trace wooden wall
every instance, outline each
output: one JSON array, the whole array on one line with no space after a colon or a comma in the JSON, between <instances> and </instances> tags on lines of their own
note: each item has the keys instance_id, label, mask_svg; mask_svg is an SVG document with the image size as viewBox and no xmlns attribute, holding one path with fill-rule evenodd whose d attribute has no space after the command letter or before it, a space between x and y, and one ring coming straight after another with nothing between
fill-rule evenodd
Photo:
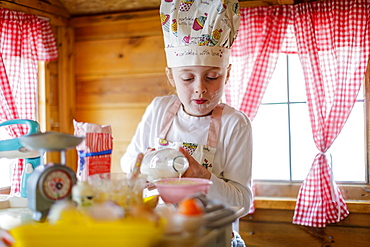
<instances>
[{"instance_id":1,"label":"wooden wall","mask_svg":"<svg viewBox=\"0 0 370 247\"><path fill-rule=\"evenodd\" d=\"M325 228L320 228L306 227L292 224L292 220L294 212L292 209L287 210L275 209L257 209L256 212L241 219L239 226L241 235L249 247L321 247L365 247L369 246L370 240L370 214L358 213L352 213L345 219L339 223L334 224L330 224Z\"/></svg>"},{"instance_id":2,"label":"wooden wall","mask_svg":"<svg viewBox=\"0 0 370 247\"><path fill-rule=\"evenodd\" d=\"M89 17L72 18L71 23L75 31L75 58L76 65L75 69L76 91L76 108L75 117L77 121L94 123L102 125L111 125L113 130L113 137L112 172L120 172L119 161L131 139L146 107L155 96L168 94L170 88L165 77L165 58L162 34L158 11L144 11L140 12Z\"/></svg>"}]
</instances>

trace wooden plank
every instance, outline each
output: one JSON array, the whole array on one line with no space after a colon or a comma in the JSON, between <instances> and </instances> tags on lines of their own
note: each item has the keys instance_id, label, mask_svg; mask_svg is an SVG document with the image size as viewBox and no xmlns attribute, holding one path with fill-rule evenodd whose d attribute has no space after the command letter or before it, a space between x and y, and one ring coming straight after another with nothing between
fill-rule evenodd
<instances>
[{"instance_id":1,"label":"wooden plank","mask_svg":"<svg viewBox=\"0 0 370 247\"><path fill-rule=\"evenodd\" d=\"M322 246L319 240L312 237L308 234L303 231L300 227L292 224L276 223L270 223L248 222L249 223L240 222L239 225L240 230L239 232L248 247L252 246L277 247L297 246L312 247Z\"/></svg>"},{"instance_id":2,"label":"wooden plank","mask_svg":"<svg viewBox=\"0 0 370 247\"><path fill-rule=\"evenodd\" d=\"M97 124L102 125L111 125L113 133L112 132L113 138L118 140L123 141L129 142L134 134L138 124L140 121L145 110L145 106L141 108L132 108L126 109L122 108L116 109L104 108L92 109L84 109L76 108L76 121L81 122L88 122Z\"/></svg>"},{"instance_id":3,"label":"wooden plank","mask_svg":"<svg viewBox=\"0 0 370 247\"><path fill-rule=\"evenodd\" d=\"M87 27L93 28L96 26L107 26L119 24L127 24L130 22L135 23L139 20L148 21L159 23L159 8L157 9L148 10L140 11L134 11L118 13L108 14L89 15L82 16L72 17L70 23L74 28ZM267 0L263 1L240 1L240 7L251 7L266 6L282 4L291 4L294 0Z\"/></svg>"},{"instance_id":4,"label":"wooden plank","mask_svg":"<svg viewBox=\"0 0 370 247\"><path fill-rule=\"evenodd\" d=\"M149 103L135 103L129 102L131 103L124 103L104 104L80 104L76 106L76 109L80 111L103 110L107 109L114 110L118 110L127 109L125 110L132 109L145 109L148 104Z\"/></svg>"},{"instance_id":5,"label":"wooden plank","mask_svg":"<svg viewBox=\"0 0 370 247\"><path fill-rule=\"evenodd\" d=\"M365 188L370 186L358 185L345 185L339 184L338 186L344 199L347 200L359 200L369 201L370 199L370 190L367 188Z\"/></svg>"},{"instance_id":6,"label":"wooden plank","mask_svg":"<svg viewBox=\"0 0 370 247\"><path fill-rule=\"evenodd\" d=\"M293 218L294 212L293 210L287 210L267 209L256 209L254 213L253 214L249 214L243 217L240 221L255 222L265 222L284 223L291 223Z\"/></svg>"},{"instance_id":7,"label":"wooden plank","mask_svg":"<svg viewBox=\"0 0 370 247\"><path fill-rule=\"evenodd\" d=\"M121 23L114 23L107 25L86 26L82 27L75 27L76 40L78 41L100 39L119 39L133 37L162 36L162 31L159 16L154 19L139 19L135 22Z\"/></svg>"},{"instance_id":8,"label":"wooden plank","mask_svg":"<svg viewBox=\"0 0 370 247\"><path fill-rule=\"evenodd\" d=\"M169 94L171 88L167 81L165 73L157 74L124 75L120 76L92 77L78 77L76 81L78 94L77 103L79 105L99 104L106 105L119 104L142 103L147 104L151 102L154 97Z\"/></svg>"},{"instance_id":9,"label":"wooden plank","mask_svg":"<svg viewBox=\"0 0 370 247\"><path fill-rule=\"evenodd\" d=\"M5 186L7 187L0 187L0 194L2 195L6 195L10 194L11 188L10 186Z\"/></svg>"},{"instance_id":10,"label":"wooden plank","mask_svg":"<svg viewBox=\"0 0 370 247\"><path fill-rule=\"evenodd\" d=\"M0 8L4 8L13 10L14 11L18 11L29 14L33 14L38 16L43 17L50 19L50 23L51 25L60 26L64 26L68 24L68 17L57 15L59 14L54 14L47 12L46 12L41 9L40 10L31 8L26 6L16 4L11 2L5 1L0 1Z\"/></svg>"},{"instance_id":11,"label":"wooden plank","mask_svg":"<svg viewBox=\"0 0 370 247\"><path fill-rule=\"evenodd\" d=\"M121 172L120 165L120 159L125 151L133 136L145 110L145 105L141 107L134 107L126 109L124 108L116 108L112 109L103 107L104 108L95 108L91 107L87 109L83 109L77 108L76 113L76 121L93 123L101 125L111 125L112 129L113 142L112 161L112 166L111 171L117 172Z\"/></svg>"},{"instance_id":12,"label":"wooden plank","mask_svg":"<svg viewBox=\"0 0 370 247\"><path fill-rule=\"evenodd\" d=\"M365 228L345 227L327 227L326 231L326 236L328 236L328 238L332 240L332 246L335 247L346 247L350 246L363 247L369 246L370 240L370 229L369 227Z\"/></svg>"},{"instance_id":13,"label":"wooden plank","mask_svg":"<svg viewBox=\"0 0 370 247\"><path fill-rule=\"evenodd\" d=\"M296 246L315 247L319 246L346 247L350 246L363 247L368 246L370 239L370 228L333 227L321 228L307 228L293 224L279 223L240 222L240 233L245 242L248 247L253 246L262 246L277 247Z\"/></svg>"},{"instance_id":14,"label":"wooden plank","mask_svg":"<svg viewBox=\"0 0 370 247\"><path fill-rule=\"evenodd\" d=\"M293 210L261 210L257 209L255 213L246 216L241 219L239 224L241 233L248 246L311 246L306 244L314 242L313 246L327 246L324 244L332 244L329 246L366 246L365 243L368 243L370 235L369 234L370 229L368 225L370 218L370 214L361 214L351 213L347 218L340 222L335 224L328 224L326 228L316 228L300 226L292 224ZM350 239L353 243L348 242Z\"/></svg>"},{"instance_id":15,"label":"wooden plank","mask_svg":"<svg viewBox=\"0 0 370 247\"><path fill-rule=\"evenodd\" d=\"M50 105L48 104L50 95L49 85L50 81L50 79L48 71L47 72L46 62L40 61L39 60L38 67L38 112L37 110L38 115L37 119L40 125L40 128L42 132L43 132L47 131L46 126L49 126L50 114Z\"/></svg>"},{"instance_id":16,"label":"wooden plank","mask_svg":"<svg viewBox=\"0 0 370 247\"><path fill-rule=\"evenodd\" d=\"M73 126L72 121L74 116L75 102L75 87L74 66L74 62L72 54L73 49L74 45L73 38L73 29L69 27L62 27L58 29L58 43L60 44L59 49L59 57L58 70L59 86L58 91L60 114L60 131L66 133L73 134Z\"/></svg>"},{"instance_id":17,"label":"wooden plank","mask_svg":"<svg viewBox=\"0 0 370 247\"><path fill-rule=\"evenodd\" d=\"M338 222L334 224L330 224L329 226L346 226L351 227L349 226L356 227L365 227L369 228L370 216L370 214L366 213L354 213L350 212L349 216L347 217L342 221Z\"/></svg>"},{"instance_id":18,"label":"wooden plank","mask_svg":"<svg viewBox=\"0 0 370 247\"><path fill-rule=\"evenodd\" d=\"M111 172L122 172L122 170L120 166L120 160L122 156L125 152L127 147L129 144L129 142L125 142L114 139L113 142L113 150L112 157Z\"/></svg>"},{"instance_id":19,"label":"wooden plank","mask_svg":"<svg viewBox=\"0 0 370 247\"><path fill-rule=\"evenodd\" d=\"M50 78L49 81L50 81L48 87L49 95L47 103L48 103L50 108L51 108L50 111L53 109L58 111L59 101L59 91L58 84L59 78L58 74L54 74L50 73L49 78ZM51 122L49 127L48 125L47 128L52 127L53 124ZM54 121L59 122L59 117Z\"/></svg>"},{"instance_id":20,"label":"wooden plank","mask_svg":"<svg viewBox=\"0 0 370 247\"><path fill-rule=\"evenodd\" d=\"M298 196L298 192L300 188L301 184L302 183L271 182L265 182L255 181L256 191L256 196L286 197L290 197L295 198Z\"/></svg>"},{"instance_id":21,"label":"wooden plank","mask_svg":"<svg viewBox=\"0 0 370 247\"><path fill-rule=\"evenodd\" d=\"M70 134L74 133L73 125L74 113L76 107L75 98L76 93L75 89L74 60L72 54L74 43L73 29L70 27L59 27L58 30L59 58L58 61L58 87L59 95L58 93L59 100L58 104L59 108L59 128L60 132ZM75 149L67 150L66 155L67 165L76 171L77 167L77 155Z\"/></svg>"},{"instance_id":22,"label":"wooden plank","mask_svg":"<svg viewBox=\"0 0 370 247\"><path fill-rule=\"evenodd\" d=\"M259 7L262 6L270 6L274 4L270 3L272 1L243 1L245 2L240 2L240 7L243 8Z\"/></svg>"},{"instance_id":23,"label":"wooden plank","mask_svg":"<svg viewBox=\"0 0 370 247\"><path fill-rule=\"evenodd\" d=\"M256 196L254 204L255 208L262 209L278 209L295 210L296 198L271 197L264 197ZM370 213L370 201L364 201L366 200L359 201L349 200L345 200L346 204L349 211L349 212L354 213Z\"/></svg>"},{"instance_id":24,"label":"wooden plank","mask_svg":"<svg viewBox=\"0 0 370 247\"><path fill-rule=\"evenodd\" d=\"M58 132L60 131L60 123L59 118L60 120L59 109L59 85L58 68L58 64L59 60L47 63L47 69L49 76L48 85L45 86L45 90L48 91L47 102L47 106L48 112L47 111L48 120L47 118L45 129L49 131L53 131ZM56 153L47 153L47 161L55 160Z\"/></svg>"},{"instance_id":25,"label":"wooden plank","mask_svg":"<svg viewBox=\"0 0 370 247\"><path fill-rule=\"evenodd\" d=\"M69 24L75 28L82 27L107 26L119 23L123 24L132 23L136 23L138 20L157 21L159 17L159 10L150 10L146 11L138 11L122 13L96 15L92 16L72 17Z\"/></svg>"},{"instance_id":26,"label":"wooden plank","mask_svg":"<svg viewBox=\"0 0 370 247\"><path fill-rule=\"evenodd\" d=\"M39 10L53 14L54 14L65 17L70 17L70 15L68 11L64 6L65 5L57 5L51 4L47 2L38 0L37 1L33 0L15 0L11 1L7 1L9 2L13 2L17 4L29 7L34 9Z\"/></svg>"},{"instance_id":27,"label":"wooden plank","mask_svg":"<svg viewBox=\"0 0 370 247\"><path fill-rule=\"evenodd\" d=\"M288 223L292 223L294 212L293 210L288 210L266 209L256 209L255 213L247 215L240 220L242 221L253 222ZM347 217L342 221L338 222L334 224L329 224L329 226L357 227L369 227L368 223L370 220L370 214L366 213L350 213L348 217Z\"/></svg>"},{"instance_id":28,"label":"wooden plank","mask_svg":"<svg viewBox=\"0 0 370 247\"><path fill-rule=\"evenodd\" d=\"M57 102L59 93L58 88L58 60L47 62L39 62L39 69L38 96L38 120L42 132L49 131L59 131L59 110L54 111L58 106L59 103ZM44 163L53 162L60 162L60 154L53 152L47 152L45 158ZM52 25L52 29L54 33L56 41L58 39L58 27ZM58 128L53 128L56 121L58 124Z\"/></svg>"},{"instance_id":29,"label":"wooden plank","mask_svg":"<svg viewBox=\"0 0 370 247\"><path fill-rule=\"evenodd\" d=\"M160 5L159 1L155 4L142 0L130 1L130 4L120 4L113 0L105 0L104 4L102 4L102 1L79 1L78 3L74 3L69 1L65 3L70 12L74 15L87 16L111 12L132 12L136 10L142 9L151 9L148 11L155 11L158 15L159 5ZM266 6L286 4L292 4L295 2L292 0L274 0L254 1L256 0L243 1L241 0L240 3L241 7L253 7Z\"/></svg>"},{"instance_id":30,"label":"wooden plank","mask_svg":"<svg viewBox=\"0 0 370 247\"><path fill-rule=\"evenodd\" d=\"M71 18L71 25L75 27L76 39L77 41L81 40L104 39L113 39L134 37L155 36L162 36L162 31L158 11L144 11L140 12L124 13L119 14L105 15L86 17Z\"/></svg>"},{"instance_id":31,"label":"wooden plank","mask_svg":"<svg viewBox=\"0 0 370 247\"><path fill-rule=\"evenodd\" d=\"M370 201L356 201L349 200L345 201L347 205L348 210L352 213L370 213Z\"/></svg>"},{"instance_id":32,"label":"wooden plank","mask_svg":"<svg viewBox=\"0 0 370 247\"><path fill-rule=\"evenodd\" d=\"M59 132L60 131L59 118L59 107L57 106L51 106L50 109L50 122L49 120L50 126L50 130L53 131Z\"/></svg>"},{"instance_id":33,"label":"wooden plank","mask_svg":"<svg viewBox=\"0 0 370 247\"><path fill-rule=\"evenodd\" d=\"M0 209L3 209L10 208L10 204L9 200L0 200Z\"/></svg>"},{"instance_id":34,"label":"wooden plank","mask_svg":"<svg viewBox=\"0 0 370 247\"><path fill-rule=\"evenodd\" d=\"M95 75L106 76L104 75L125 74L134 74L163 72L166 64L163 40L162 36L152 36L154 37L124 39L120 40L104 40L96 41L76 42L76 70L77 76Z\"/></svg>"},{"instance_id":35,"label":"wooden plank","mask_svg":"<svg viewBox=\"0 0 370 247\"><path fill-rule=\"evenodd\" d=\"M63 0L67 8L69 9L71 14L75 16L81 16L92 15L102 13L113 13L133 11L142 10L155 9L159 9L160 0L96 0L92 1L86 0Z\"/></svg>"},{"instance_id":36,"label":"wooden plank","mask_svg":"<svg viewBox=\"0 0 370 247\"><path fill-rule=\"evenodd\" d=\"M255 207L261 209L287 209L294 210L296 203L296 198L284 198L266 197L256 197L255 200Z\"/></svg>"},{"instance_id":37,"label":"wooden plank","mask_svg":"<svg viewBox=\"0 0 370 247\"><path fill-rule=\"evenodd\" d=\"M365 122L366 120L366 135L365 137L367 141L367 145L369 145L370 129L370 59L368 59L368 61L365 74L364 83L364 88L365 92L364 93L365 97L365 101L366 117ZM367 155L367 156L368 168L369 168L370 152L368 150ZM370 169L369 169L368 170L367 177L370 178ZM368 187L367 189L369 191L370 191Z\"/></svg>"},{"instance_id":38,"label":"wooden plank","mask_svg":"<svg viewBox=\"0 0 370 247\"><path fill-rule=\"evenodd\" d=\"M51 61L53 62L49 62L47 65L48 68L47 68L50 73L55 75L56 74L58 73L58 65L57 61Z\"/></svg>"},{"instance_id":39,"label":"wooden plank","mask_svg":"<svg viewBox=\"0 0 370 247\"><path fill-rule=\"evenodd\" d=\"M255 181L255 185L256 191L255 195L257 196L270 197L274 197L278 198L283 197L297 198L301 183L299 182L286 183L282 182L279 183L275 182L267 182ZM367 186L359 185L337 184L340 190L344 199L347 200L354 200L358 201L369 202L370 194L370 190L365 187Z\"/></svg>"},{"instance_id":40,"label":"wooden plank","mask_svg":"<svg viewBox=\"0 0 370 247\"><path fill-rule=\"evenodd\" d=\"M67 9L66 7L63 3L64 0L61 1L57 0L43 0L53 5L62 7L67 10Z\"/></svg>"}]
</instances>

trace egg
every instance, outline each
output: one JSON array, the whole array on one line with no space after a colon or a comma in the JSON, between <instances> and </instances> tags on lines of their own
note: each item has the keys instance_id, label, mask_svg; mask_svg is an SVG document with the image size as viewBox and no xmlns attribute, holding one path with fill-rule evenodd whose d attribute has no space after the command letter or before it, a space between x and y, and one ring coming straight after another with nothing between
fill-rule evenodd
<instances>
[{"instance_id":1,"label":"egg","mask_svg":"<svg viewBox=\"0 0 370 247\"><path fill-rule=\"evenodd\" d=\"M197 198L186 198L179 202L178 207L178 212L183 215L192 216L200 215L204 214L204 207L201 201Z\"/></svg>"},{"instance_id":2,"label":"egg","mask_svg":"<svg viewBox=\"0 0 370 247\"><path fill-rule=\"evenodd\" d=\"M131 207L128 213L128 215L134 218L138 219L142 219L147 220L153 223L158 224L159 224L160 218L160 216L150 207L144 204L140 205L135 205Z\"/></svg>"},{"instance_id":3,"label":"egg","mask_svg":"<svg viewBox=\"0 0 370 247\"><path fill-rule=\"evenodd\" d=\"M72 202L68 200L59 200L61 201L56 201L51 208L48 214L48 221L50 224L65 223L75 223L75 222L80 220L80 214L77 209L75 204Z\"/></svg>"},{"instance_id":4,"label":"egg","mask_svg":"<svg viewBox=\"0 0 370 247\"><path fill-rule=\"evenodd\" d=\"M93 219L98 220L111 221L120 219L124 217L125 216L125 212L123 208L116 204L112 202L106 201L108 202L99 203L95 203L88 209L88 213Z\"/></svg>"},{"instance_id":5,"label":"egg","mask_svg":"<svg viewBox=\"0 0 370 247\"><path fill-rule=\"evenodd\" d=\"M184 234L195 235L199 234L199 230L200 230L203 224L204 220L204 206L201 201L197 198L186 198L179 202L178 207L178 213L175 217L176 224L180 227L181 230Z\"/></svg>"},{"instance_id":6,"label":"egg","mask_svg":"<svg viewBox=\"0 0 370 247\"><path fill-rule=\"evenodd\" d=\"M164 203L157 206L155 210L158 215L165 221L165 227L164 231L168 234L180 232L181 229L180 228L176 223L176 215L178 214L177 209L173 204L168 203Z\"/></svg>"},{"instance_id":7,"label":"egg","mask_svg":"<svg viewBox=\"0 0 370 247\"><path fill-rule=\"evenodd\" d=\"M193 216L189 216L181 214L177 214L174 218L174 221L177 226L184 235L199 235L200 233L200 229L201 229L204 222L204 220L203 215Z\"/></svg>"}]
</instances>

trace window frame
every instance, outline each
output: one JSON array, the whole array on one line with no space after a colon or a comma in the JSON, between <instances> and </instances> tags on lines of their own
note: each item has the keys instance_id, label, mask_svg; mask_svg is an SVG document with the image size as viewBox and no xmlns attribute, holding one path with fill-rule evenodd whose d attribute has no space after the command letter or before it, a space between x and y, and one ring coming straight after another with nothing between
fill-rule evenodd
<instances>
[{"instance_id":1,"label":"window frame","mask_svg":"<svg viewBox=\"0 0 370 247\"><path fill-rule=\"evenodd\" d=\"M367 173L367 182L363 183L341 183L337 182L337 185L345 201L350 212L363 213L370 213L370 162L369 164L370 156L369 148L370 138L369 132L370 128L370 74L370 59L369 59L364 80L364 89L365 133L364 138L366 139L367 149L366 159ZM255 208L266 209L287 209L294 210L298 195L299 190L303 182L291 181L293 182L278 181L257 180L253 182L255 202L254 203Z\"/></svg>"},{"instance_id":2,"label":"window frame","mask_svg":"<svg viewBox=\"0 0 370 247\"><path fill-rule=\"evenodd\" d=\"M47 75L50 73L48 73L47 64L50 62L38 61L38 75L37 96L36 103L37 101L36 112L36 120L40 124L40 128L42 132L46 131L47 123L50 115L50 104L47 103L50 102L50 90L48 90L50 81ZM10 194L11 186L4 186L0 188L0 194ZM47 160L51 158L49 156L47 153Z\"/></svg>"}]
</instances>

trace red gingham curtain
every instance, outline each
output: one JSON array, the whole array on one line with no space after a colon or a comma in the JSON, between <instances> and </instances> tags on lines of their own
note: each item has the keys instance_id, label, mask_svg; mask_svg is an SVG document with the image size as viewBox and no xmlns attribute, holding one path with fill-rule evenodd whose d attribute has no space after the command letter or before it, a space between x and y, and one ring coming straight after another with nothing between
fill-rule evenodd
<instances>
[{"instance_id":1,"label":"red gingham curtain","mask_svg":"<svg viewBox=\"0 0 370 247\"><path fill-rule=\"evenodd\" d=\"M293 223L313 227L325 227L327 223L334 223L343 219L349 214L345 203L331 173L331 157L325 153L334 141L342 129L351 111L364 78L367 62L370 53L369 34L369 5L367 0L344 1L338 0L328 0L319 2L290 5L241 9L242 20L238 38L232 50L233 73L237 76L229 78L232 80L225 92L227 102L235 107L244 111L253 119L256 114L269 79L276 63L275 52L298 52L304 72L309 110L314 141L320 153L315 158L311 169L299 192ZM280 37L271 39L270 42L264 42L269 35ZM265 50L267 53L260 52L258 56L265 56L261 59L255 54L259 50ZM271 19L279 20L273 22Z\"/></svg>"},{"instance_id":2,"label":"red gingham curtain","mask_svg":"<svg viewBox=\"0 0 370 247\"><path fill-rule=\"evenodd\" d=\"M34 15L17 12L2 8L0 8L0 80L1 84L0 91L0 100L1 104L0 121L23 118L35 120L35 112L37 87L38 61L49 61L57 59L57 48L51 28L47 20L41 19ZM19 160L14 169L12 179L11 194L19 192L21 175L23 170L23 160ZM17 137L26 134L27 128L21 125L10 125L8 129L9 133L12 137Z\"/></svg>"},{"instance_id":3,"label":"red gingham curtain","mask_svg":"<svg viewBox=\"0 0 370 247\"><path fill-rule=\"evenodd\" d=\"M345 203L331 173L331 158L326 152L332 144L341 131L352 109L365 76L366 67L370 52L369 36L370 20L370 10L367 0L356 0L354 1L326 1L299 5L295 7L294 23L300 60L304 71L308 104L314 141L320 153L316 156L310 171L300 190L295 212L293 223L317 227L325 227L326 223L335 223L345 218L349 214Z\"/></svg>"},{"instance_id":4,"label":"red gingham curtain","mask_svg":"<svg viewBox=\"0 0 370 247\"><path fill-rule=\"evenodd\" d=\"M267 8L259 7L257 8L241 8L240 13L241 21L238 36L233 45L230 61L232 65L232 72L228 83L225 88L225 97L228 104L246 113L249 118L253 120L263 97L266 88L275 68L284 39L289 19L287 18L289 13L288 8Z\"/></svg>"}]
</instances>

